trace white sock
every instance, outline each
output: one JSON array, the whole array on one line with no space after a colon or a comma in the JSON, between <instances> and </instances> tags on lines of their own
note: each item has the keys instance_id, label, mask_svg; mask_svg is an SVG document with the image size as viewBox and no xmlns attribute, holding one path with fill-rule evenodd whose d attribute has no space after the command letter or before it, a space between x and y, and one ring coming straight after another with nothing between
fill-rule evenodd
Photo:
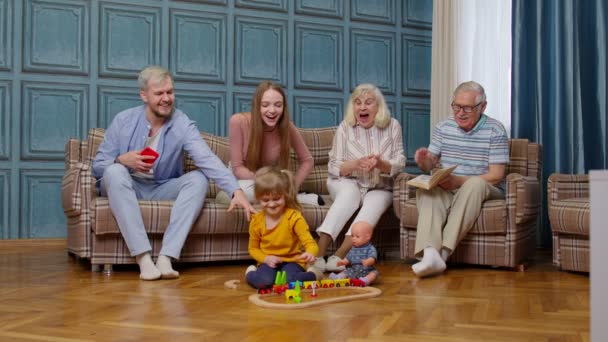
<instances>
[{"instance_id":1,"label":"white sock","mask_svg":"<svg viewBox=\"0 0 608 342\"><path fill-rule=\"evenodd\" d=\"M440 251L440 254L443 261L446 262L449 257L451 254L451 250L449 248L443 247L442 247Z\"/></svg>"},{"instance_id":2,"label":"white sock","mask_svg":"<svg viewBox=\"0 0 608 342\"><path fill-rule=\"evenodd\" d=\"M157 260L156 265L156 266L160 272L163 279L171 279L178 278L179 276L179 272L175 271L172 267L171 258L167 256L163 255L160 255Z\"/></svg>"},{"instance_id":3,"label":"white sock","mask_svg":"<svg viewBox=\"0 0 608 342\"><path fill-rule=\"evenodd\" d=\"M140 279L145 280L156 280L161 277L161 273L154 264L151 257L149 251L136 256L136 261L140 268Z\"/></svg>"},{"instance_id":4,"label":"white sock","mask_svg":"<svg viewBox=\"0 0 608 342\"><path fill-rule=\"evenodd\" d=\"M420 277L424 277L438 274L442 272L446 269L446 265L440 255L435 248L431 247L425 247L422 260L412 266L412 269L415 274Z\"/></svg>"}]
</instances>

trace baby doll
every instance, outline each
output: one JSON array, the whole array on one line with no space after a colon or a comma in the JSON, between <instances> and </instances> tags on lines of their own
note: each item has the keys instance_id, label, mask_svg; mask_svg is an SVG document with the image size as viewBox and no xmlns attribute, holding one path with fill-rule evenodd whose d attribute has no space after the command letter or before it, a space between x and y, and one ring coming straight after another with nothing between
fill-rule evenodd
<instances>
[{"instance_id":1,"label":"baby doll","mask_svg":"<svg viewBox=\"0 0 608 342\"><path fill-rule=\"evenodd\" d=\"M337 266L346 266L346 269L340 273L331 273L328 277L332 279L355 278L364 281L366 285L370 285L378 276L378 272L373 265L374 265L377 259L377 252L375 248L370 242L373 230L373 228L368 222L362 221L358 221L352 225L351 229L352 247L344 259L337 262Z\"/></svg>"}]
</instances>

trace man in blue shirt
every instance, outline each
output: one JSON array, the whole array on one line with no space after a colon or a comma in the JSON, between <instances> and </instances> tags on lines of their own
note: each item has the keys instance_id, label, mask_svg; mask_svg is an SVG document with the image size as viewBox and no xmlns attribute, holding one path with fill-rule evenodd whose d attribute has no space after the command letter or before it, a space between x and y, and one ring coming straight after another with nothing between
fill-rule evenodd
<instances>
[{"instance_id":1,"label":"man in blue shirt","mask_svg":"<svg viewBox=\"0 0 608 342\"><path fill-rule=\"evenodd\" d=\"M416 256L423 259L411 267L414 273L420 277L438 274L446 269L445 261L473 226L479 215L484 200L504 198L504 181L506 165L509 161L509 142L505 128L500 122L484 114L487 103L484 89L480 84L472 81L460 84L454 91L452 105L453 117L441 122L435 127L429 147L417 149L414 159L422 171L429 171L436 167L446 168L457 165L456 169L436 187L429 190L418 189L416 196L419 215L417 229L415 250Z\"/></svg>"},{"instance_id":2,"label":"man in blue shirt","mask_svg":"<svg viewBox=\"0 0 608 342\"><path fill-rule=\"evenodd\" d=\"M128 247L140 267L140 278L144 280L155 280L161 278L177 278L180 274L172 268L172 259L178 259L192 224L202 209L210 178L232 198L228 211L237 206L244 208L248 219L255 211L238 185L232 173L210 149L201 136L194 122L174 106L175 95L172 76L168 70L157 66L149 66L139 73L140 96L145 105L128 109L116 115L106 133L93 162L93 175L100 180L101 195L108 197L110 207ZM174 200L169 225L166 230L157 262L153 263L150 253L152 249L143 224L138 199L155 200ZM190 155L198 169L184 174L182 168L183 150ZM158 158L140 153L147 146L158 152Z\"/></svg>"}]
</instances>

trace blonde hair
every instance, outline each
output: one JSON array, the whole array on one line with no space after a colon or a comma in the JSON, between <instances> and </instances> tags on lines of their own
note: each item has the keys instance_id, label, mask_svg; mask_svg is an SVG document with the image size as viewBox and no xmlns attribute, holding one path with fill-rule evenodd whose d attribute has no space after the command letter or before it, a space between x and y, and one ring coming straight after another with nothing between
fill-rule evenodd
<instances>
[{"instance_id":1,"label":"blonde hair","mask_svg":"<svg viewBox=\"0 0 608 342\"><path fill-rule=\"evenodd\" d=\"M283 113L277 124L280 142L279 165L282 169L288 169L290 149L290 145L289 126L291 121L288 109L287 100L284 92L281 87L269 81L264 81L257 86L252 102L251 115L251 122L248 146L245 162L245 166L250 170L254 171L264 166L262 160L262 150L264 135L264 125L262 120L261 109L262 98L265 92L272 89L280 93L283 99Z\"/></svg>"},{"instance_id":2,"label":"blonde hair","mask_svg":"<svg viewBox=\"0 0 608 342\"><path fill-rule=\"evenodd\" d=\"M138 84L141 90L147 90L149 85L150 81L157 83L163 82L167 77L173 81L170 71L165 68L158 66L152 65L154 66L149 66L145 68L139 73L138 78Z\"/></svg>"},{"instance_id":3,"label":"blonde hair","mask_svg":"<svg viewBox=\"0 0 608 342\"><path fill-rule=\"evenodd\" d=\"M282 170L274 166L266 166L259 169L255 174L254 189L255 196L258 201L263 195L272 194L282 195L285 197L286 207L301 211L302 207L297 200L295 184L293 173L288 170Z\"/></svg>"},{"instance_id":4,"label":"blonde hair","mask_svg":"<svg viewBox=\"0 0 608 342\"><path fill-rule=\"evenodd\" d=\"M391 118L390 112L381 91L374 85L367 83L358 85L353 91L347 104L344 120L351 126L355 126L357 122L354 111L354 102L356 99L369 93L373 95L377 103L378 109L374 121L374 125L381 129L385 128L389 125Z\"/></svg>"}]
</instances>

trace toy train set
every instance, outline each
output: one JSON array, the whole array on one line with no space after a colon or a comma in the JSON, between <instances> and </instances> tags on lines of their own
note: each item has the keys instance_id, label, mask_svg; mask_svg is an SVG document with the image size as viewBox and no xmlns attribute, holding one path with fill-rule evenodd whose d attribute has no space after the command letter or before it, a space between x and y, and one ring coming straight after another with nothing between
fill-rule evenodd
<instances>
[{"instance_id":1,"label":"toy train set","mask_svg":"<svg viewBox=\"0 0 608 342\"><path fill-rule=\"evenodd\" d=\"M269 288L259 289L258 292L249 296L249 301L259 306L269 308L292 309L308 307L325 304L376 297L380 295L382 291L374 287L368 286L362 280L356 279L328 279L316 281L297 281L286 283L286 276L284 272L278 272L275 278L275 284ZM320 292L318 297L316 292L318 288Z\"/></svg>"},{"instance_id":2,"label":"toy train set","mask_svg":"<svg viewBox=\"0 0 608 342\"><path fill-rule=\"evenodd\" d=\"M366 286L365 282L359 279L352 279L348 278L340 279L327 279L312 281L295 281L287 283L285 272L277 272L275 283L272 287L258 290L258 294L281 294L286 293L287 290L294 290L297 288L309 289L332 288L352 286L357 287L364 287Z\"/></svg>"}]
</instances>

